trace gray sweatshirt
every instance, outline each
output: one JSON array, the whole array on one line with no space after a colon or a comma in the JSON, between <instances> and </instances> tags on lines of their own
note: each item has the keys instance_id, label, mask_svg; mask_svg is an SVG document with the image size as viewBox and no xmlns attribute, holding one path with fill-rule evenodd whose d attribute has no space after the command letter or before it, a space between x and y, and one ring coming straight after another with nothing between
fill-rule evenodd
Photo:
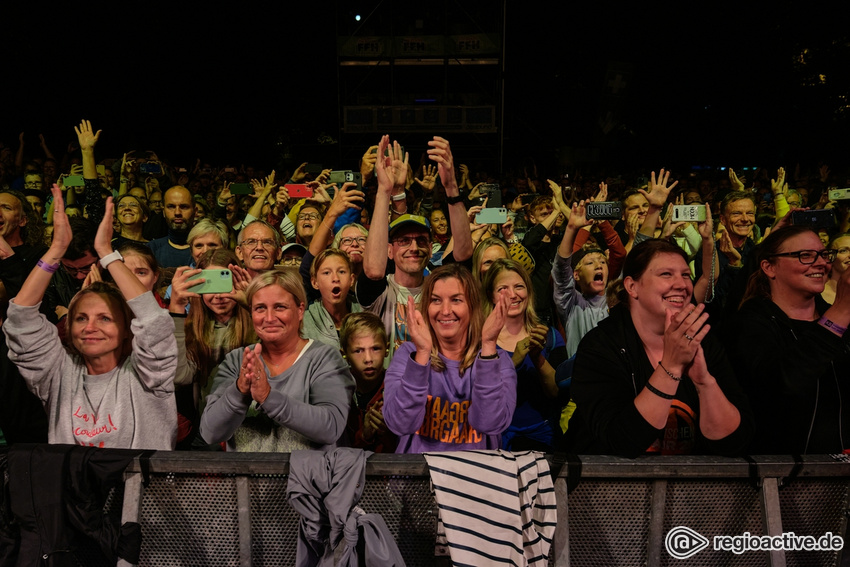
<instances>
[{"instance_id":1,"label":"gray sweatshirt","mask_svg":"<svg viewBox=\"0 0 850 567\"><path fill-rule=\"evenodd\" d=\"M10 359L17 365L29 388L43 403L49 419L48 441L52 444L70 444L111 448L170 450L175 447L177 416L173 382L177 361L177 348L169 315L148 292L127 302L135 315L131 323L133 337L131 354L110 372L100 375L88 375L84 361L80 356L71 354L62 346L57 330L38 310L39 305L23 307L10 302L5 327Z\"/></svg>"},{"instance_id":2,"label":"gray sweatshirt","mask_svg":"<svg viewBox=\"0 0 850 567\"><path fill-rule=\"evenodd\" d=\"M201 419L200 432L207 444L228 441L229 450L256 452L284 452L322 447L323 451L334 448L342 435L347 421L354 384L349 368L336 348L310 340L291 367L276 376L270 376L266 367L271 392L261 405L239 391L236 384L244 355L244 348L236 349L229 353L213 375L213 386Z\"/></svg>"}]
</instances>

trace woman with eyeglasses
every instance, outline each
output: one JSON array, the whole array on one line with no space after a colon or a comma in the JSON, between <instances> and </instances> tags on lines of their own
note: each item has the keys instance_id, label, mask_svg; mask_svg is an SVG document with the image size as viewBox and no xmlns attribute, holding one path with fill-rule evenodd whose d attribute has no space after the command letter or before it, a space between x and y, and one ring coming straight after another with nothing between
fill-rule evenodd
<instances>
[{"instance_id":1,"label":"woman with eyeglasses","mask_svg":"<svg viewBox=\"0 0 850 567\"><path fill-rule=\"evenodd\" d=\"M825 248L815 232L804 226L788 226L773 231L762 241L757 251L756 272L752 275L730 337L729 353L740 382L747 392L756 418L756 432L750 451L757 454L840 453L850 448L850 338L846 331L850 318L850 270L846 270L838 281L834 304L830 306L820 298L837 252Z\"/></svg>"}]
</instances>

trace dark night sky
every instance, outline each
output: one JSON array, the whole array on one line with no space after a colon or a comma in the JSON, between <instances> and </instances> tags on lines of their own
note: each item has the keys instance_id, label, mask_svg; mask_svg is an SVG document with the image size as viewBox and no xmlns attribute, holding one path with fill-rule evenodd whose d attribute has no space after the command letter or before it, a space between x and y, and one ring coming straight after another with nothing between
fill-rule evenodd
<instances>
[{"instance_id":1,"label":"dark night sky","mask_svg":"<svg viewBox=\"0 0 850 567\"><path fill-rule=\"evenodd\" d=\"M741 2L726 9L719 4L681 3L665 5L571 3L557 6L533 0L508 3L505 45L505 162L554 160L555 147L594 148L611 164L740 164L756 162L771 168L795 157L809 161L846 159L849 121L834 120L835 87L803 89L791 61L802 46L828 45L830 38L843 38L845 45L820 61L830 80L848 67L847 3L775 2L767 12ZM32 2L25 7L7 7L2 45L5 107L0 140L17 148L17 133L25 130L30 148L36 150L38 133L43 131L55 153L73 138L73 125L85 116L104 131L101 155L117 155L127 149L150 149L185 162L196 158L265 163L278 157L277 139L309 145L324 131L339 139L335 6L353 10L356 3L309 2L296 6L284 3L272 8L245 3L215 12L210 3L159 10L147 4L89 16ZM606 71L613 68L627 72L626 94L613 103L605 97ZM598 119L613 108L614 130L603 137ZM479 10L488 3L468 2ZM387 1L378 10L393 9Z\"/></svg>"}]
</instances>

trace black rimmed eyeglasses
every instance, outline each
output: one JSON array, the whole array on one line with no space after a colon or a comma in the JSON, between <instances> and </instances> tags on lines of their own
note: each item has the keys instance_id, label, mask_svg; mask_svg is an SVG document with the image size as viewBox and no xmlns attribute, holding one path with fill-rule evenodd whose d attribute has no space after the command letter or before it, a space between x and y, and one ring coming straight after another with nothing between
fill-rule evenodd
<instances>
[{"instance_id":1,"label":"black rimmed eyeglasses","mask_svg":"<svg viewBox=\"0 0 850 567\"><path fill-rule=\"evenodd\" d=\"M819 256L831 264L834 261L837 255L838 251L834 249L824 249L822 250L803 250L791 252L778 253L770 255L770 257L796 257L801 264L808 265L814 264Z\"/></svg>"}]
</instances>

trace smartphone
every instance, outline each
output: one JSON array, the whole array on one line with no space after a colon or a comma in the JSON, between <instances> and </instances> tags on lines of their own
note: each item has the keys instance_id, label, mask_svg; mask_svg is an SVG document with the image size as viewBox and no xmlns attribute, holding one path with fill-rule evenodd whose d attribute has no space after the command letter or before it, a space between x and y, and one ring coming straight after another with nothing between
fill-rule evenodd
<instances>
[{"instance_id":1,"label":"smartphone","mask_svg":"<svg viewBox=\"0 0 850 567\"><path fill-rule=\"evenodd\" d=\"M254 191L252 186L248 183L234 183L229 186L230 192L233 195L252 195Z\"/></svg>"},{"instance_id":2,"label":"smartphone","mask_svg":"<svg viewBox=\"0 0 850 567\"><path fill-rule=\"evenodd\" d=\"M234 176L237 172L238 171L234 168L230 167L231 168L225 168L223 169L223 173L230 174L234 174Z\"/></svg>"},{"instance_id":3,"label":"smartphone","mask_svg":"<svg viewBox=\"0 0 850 567\"><path fill-rule=\"evenodd\" d=\"M63 183L64 187L78 187L85 186L85 182L83 176L79 175L69 175L64 178Z\"/></svg>"},{"instance_id":4,"label":"smartphone","mask_svg":"<svg viewBox=\"0 0 850 567\"><path fill-rule=\"evenodd\" d=\"M807 226L816 229L824 228L829 229L834 227L836 223L835 213L831 210L821 209L819 210L799 210L791 212L791 224L797 226Z\"/></svg>"},{"instance_id":5,"label":"smartphone","mask_svg":"<svg viewBox=\"0 0 850 567\"><path fill-rule=\"evenodd\" d=\"M288 195L292 198L313 198L313 190L305 184L287 184L283 186L287 189Z\"/></svg>"},{"instance_id":6,"label":"smartphone","mask_svg":"<svg viewBox=\"0 0 850 567\"><path fill-rule=\"evenodd\" d=\"M615 201L601 202L592 202L586 203L586 219L605 220L614 220L622 218L623 210L623 204L619 201Z\"/></svg>"},{"instance_id":7,"label":"smartphone","mask_svg":"<svg viewBox=\"0 0 850 567\"><path fill-rule=\"evenodd\" d=\"M157 175L162 173L162 167L160 163L156 162L147 162L140 164L140 172L148 174L157 174Z\"/></svg>"},{"instance_id":8,"label":"smartphone","mask_svg":"<svg viewBox=\"0 0 850 567\"><path fill-rule=\"evenodd\" d=\"M226 269L205 269L200 273L187 279L190 280L202 278L206 281L198 285L189 288L189 290L195 293L202 294L230 293L233 289L232 274L230 270Z\"/></svg>"},{"instance_id":9,"label":"smartphone","mask_svg":"<svg viewBox=\"0 0 850 567\"><path fill-rule=\"evenodd\" d=\"M673 222L690 222L694 221L698 222L702 222L706 220L706 211L704 205L673 205L672 218Z\"/></svg>"},{"instance_id":10,"label":"smartphone","mask_svg":"<svg viewBox=\"0 0 850 567\"><path fill-rule=\"evenodd\" d=\"M500 186L499 184L484 184L479 189L480 193L487 196L487 208L502 208L502 196Z\"/></svg>"},{"instance_id":11,"label":"smartphone","mask_svg":"<svg viewBox=\"0 0 850 567\"><path fill-rule=\"evenodd\" d=\"M475 224L504 224L507 220L507 210L504 208L493 208L487 207L475 216Z\"/></svg>"},{"instance_id":12,"label":"smartphone","mask_svg":"<svg viewBox=\"0 0 850 567\"><path fill-rule=\"evenodd\" d=\"M347 182L355 182L357 190L362 190L362 175L360 172L356 172L349 170L341 170L337 171L332 171L330 174L328 184L335 184L340 187Z\"/></svg>"},{"instance_id":13,"label":"smartphone","mask_svg":"<svg viewBox=\"0 0 850 567\"><path fill-rule=\"evenodd\" d=\"M830 200L836 201L839 200L845 200L850 199L850 188L842 188L840 189L830 189L828 195Z\"/></svg>"}]
</instances>

